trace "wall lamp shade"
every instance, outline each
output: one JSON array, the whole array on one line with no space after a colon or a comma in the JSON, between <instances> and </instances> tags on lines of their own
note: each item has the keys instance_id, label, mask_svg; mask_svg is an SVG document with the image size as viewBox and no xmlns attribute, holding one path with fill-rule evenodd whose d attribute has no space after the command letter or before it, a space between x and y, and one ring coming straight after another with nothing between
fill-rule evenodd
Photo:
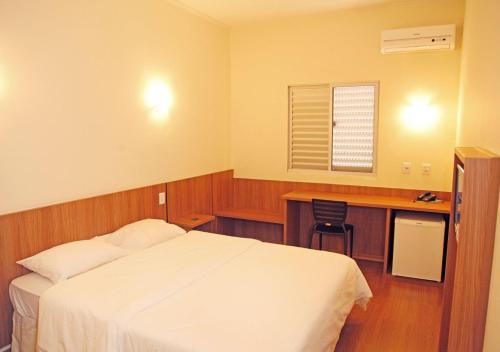
<instances>
[{"instance_id":1,"label":"wall lamp shade","mask_svg":"<svg viewBox=\"0 0 500 352\"><path fill-rule=\"evenodd\" d=\"M420 98L412 98L407 105L403 107L402 112L403 121L405 126L409 129L413 131L420 132L428 130L433 127L436 123L439 115L439 109L435 106L430 103L430 99L426 97L422 97Z\"/></svg>"},{"instance_id":2,"label":"wall lamp shade","mask_svg":"<svg viewBox=\"0 0 500 352\"><path fill-rule=\"evenodd\" d=\"M152 80L147 84L144 95L144 99L145 105L149 108L151 112L151 116L156 119L161 119L167 116L172 105L172 93L170 87L166 83L161 80Z\"/></svg>"}]
</instances>

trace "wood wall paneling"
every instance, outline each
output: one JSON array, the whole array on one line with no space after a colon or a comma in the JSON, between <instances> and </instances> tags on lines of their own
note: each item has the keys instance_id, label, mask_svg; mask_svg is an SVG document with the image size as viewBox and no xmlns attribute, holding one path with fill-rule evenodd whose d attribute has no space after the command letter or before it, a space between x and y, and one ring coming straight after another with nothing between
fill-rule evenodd
<instances>
[{"instance_id":1,"label":"wood wall paneling","mask_svg":"<svg viewBox=\"0 0 500 352\"><path fill-rule=\"evenodd\" d=\"M216 217L216 226L215 224L216 229L215 232L220 234L227 235L235 235L234 226L234 219L225 218L221 217Z\"/></svg>"},{"instance_id":2,"label":"wood wall paneling","mask_svg":"<svg viewBox=\"0 0 500 352\"><path fill-rule=\"evenodd\" d=\"M191 214L200 214L213 215L212 201L212 175L210 174L167 183L168 205L168 221L175 223L176 220Z\"/></svg>"},{"instance_id":3,"label":"wood wall paneling","mask_svg":"<svg viewBox=\"0 0 500 352\"><path fill-rule=\"evenodd\" d=\"M213 200L213 212L224 209L233 208L233 170L224 171L212 174Z\"/></svg>"},{"instance_id":4,"label":"wood wall paneling","mask_svg":"<svg viewBox=\"0 0 500 352\"><path fill-rule=\"evenodd\" d=\"M262 241L267 242L279 244L283 244L283 226L279 224L260 222L252 221L248 221L244 220L240 221L236 220L238 221L234 221L234 234L238 236L240 235L246 237L255 238Z\"/></svg>"},{"instance_id":5,"label":"wood wall paneling","mask_svg":"<svg viewBox=\"0 0 500 352\"><path fill-rule=\"evenodd\" d=\"M283 214L284 210L283 200L281 199L281 195L290 191L293 190L293 183L282 181L252 180L254 179L233 179L233 208L252 209L258 209L267 212L279 214Z\"/></svg>"},{"instance_id":6,"label":"wood wall paneling","mask_svg":"<svg viewBox=\"0 0 500 352\"><path fill-rule=\"evenodd\" d=\"M410 199L416 198L423 190L415 190L373 187L343 185L310 183L302 182L278 181L244 179L234 178L232 184L232 194L233 198L231 206L235 208L260 209L264 211L273 212L280 214L284 214L284 203L281 197L284 194L293 191L306 191L336 193L377 196L381 196L396 197ZM446 200L450 200L450 193L436 191L435 194L441 199Z\"/></svg>"},{"instance_id":7,"label":"wood wall paneling","mask_svg":"<svg viewBox=\"0 0 500 352\"><path fill-rule=\"evenodd\" d=\"M279 224L269 223L256 221L242 220L230 218L218 218L217 228L217 232L222 234L247 238L252 238L267 242L281 244L283 243L283 226Z\"/></svg>"},{"instance_id":8,"label":"wood wall paneling","mask_svg":"<svg viewBox=\"0 0 500 352\"><path fill-rule=\"evenodd\" d=\"M165 192L165 184L153 186L105 195L6 215L0 216L0 259L1 263L0 278L0 347L10 343L12 328L12 310L8 293L8 286L11 280L27 272L21 266L17 265L16 261L30 256L56 245L71 241L86 239L111 232L128 223L147 218L166 219L166 205L158 205L158 193Z\"/></svg>"},{"instance_id":9,"label":"wood wall paneling","mask_svg":"<svg viewBox=\"0 0 500 352\"><path fill-rule=\"evenodd\" d=\"M414 190L372 187L312 183L232 178L232 173L226 172L214 178L214 214L218 215L236 218L238 213L260 213L261 221L266 221L269 217L284 218L286 213L287 222L282 226L287 229L282 231L289 237L284 240L286 244L306 246L308 242L303 236L309 236L312 224L312 212L309 205L303 205L298 202L285 202L281 196L292 191L304 191L336 193L351 195L360 195L403 198L407 201L415 198L424 190ZM367 208L361 207L350 207L350 217L349 222L355 224L354 257L378 261L384 261L385 246L389 246L390 223L386 220L391 218L391 211L381 208ZM239 221L238 219L226 219L219 221L221 217L217 216L217 222L220 223L226 234L230 234L230 229L235 230L227 224ZM336 240L332 238L325 241L325 249L341 251L336 244ZM449 192L434 192L442 199L447 201L451 198ZM259 235L272 238L274 233L264 233ZM268 231L269 227L262 227L261 231ZM260 216L253 216L255 221Z\"/></svg>"}]
</instances>

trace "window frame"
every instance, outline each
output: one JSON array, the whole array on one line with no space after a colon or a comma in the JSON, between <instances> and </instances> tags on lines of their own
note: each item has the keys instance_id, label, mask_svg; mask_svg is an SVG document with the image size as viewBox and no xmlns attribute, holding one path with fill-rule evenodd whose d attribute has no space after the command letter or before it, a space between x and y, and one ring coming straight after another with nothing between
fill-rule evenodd
<instances>
[{"instance_id":1,"label":"window frame","mask_svg":"<svg viewBox=\"0 0 500 352\"><path fill-rule=\"evenodd\" d=\"M359 82L312 84L292 84L288 85L288 127L287 150L288 159L287 162L287 173L324 174L354 175L364 177L372 177L377 175L378 167L378 149L379 105L380 81L361 81ZM374 105L373 128L373 166L371 172L346 170L333 170L333 146L334 110L333 100L335 87L352 87L355 86L374 86ZM320 87L323 86L329 86L329 105L330 125L329 132L329 148L328 146L329 161L328 170L320 170L292 168L292 102L291 95L293 87Z\"/></svg>"}]
</instances>

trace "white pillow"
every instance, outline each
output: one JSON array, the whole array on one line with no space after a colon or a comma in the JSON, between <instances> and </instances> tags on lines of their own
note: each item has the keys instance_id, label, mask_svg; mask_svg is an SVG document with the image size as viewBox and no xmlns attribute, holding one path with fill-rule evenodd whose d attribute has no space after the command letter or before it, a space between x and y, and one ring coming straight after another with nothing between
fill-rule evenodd
<instances>
[{"instance_id":1,"label":"white pillow","mask_svg":"<svg viewBox=\"0 0 500 352\"><path fill-rule=\"evenodd\" d=\"M53 247L28 258L17 261L17 263L32 271L36 272L56 283L89 270L96 267L124 256L130 253L122 248L114 246L103 241L89 240L82 240L67 243Z\"/></svg>"},{"instance_id":2,"label":"white pillow","mask_svg":"<svg viewBox=\"0 0 500 352\"><path fill-rule=\"evenodd\" d=\"M186 231L176 225L167 223L163 220L157 219L145 219L124 226L113 233L105 236L105 241L116 246L133 251L145 249L154 245L174 238L186 233Z\"/></svg>"},{"instance_id":3,"label":"white pillow","mask_svg":"<svg viewBox=\"0 0 500 352\"><path fill-rule=\"evenodd\" d=\"M99 240L105 242L106 242L107 238L108 238L113 234L111 233L107 233L109 234L105 234L93 237L94 240Z\"/></svg>"}]
</instances>

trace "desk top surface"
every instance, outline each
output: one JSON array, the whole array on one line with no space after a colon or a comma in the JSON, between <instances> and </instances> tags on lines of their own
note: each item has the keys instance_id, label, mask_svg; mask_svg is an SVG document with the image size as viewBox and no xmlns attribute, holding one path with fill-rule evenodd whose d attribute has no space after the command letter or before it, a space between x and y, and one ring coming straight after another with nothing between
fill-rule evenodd
<instances>
[{"instance_id":1,"label":"desk top surface","mask_svg":"<svg viewBox=\"0 0 500 352\"><path fill-rule=\"evenodd\" d=\"M450 213L451 206L449 201L446 201L435 203L416 202L412 199L398 197L352 194L319 192L303 191L294 191L282 195L283 199L287 200L305 202L311 202L313 198L326 200L343 201L347 202L350 206L385 208L427 212L443 213L448 214Z\"/></svg>"}]
</instances>

